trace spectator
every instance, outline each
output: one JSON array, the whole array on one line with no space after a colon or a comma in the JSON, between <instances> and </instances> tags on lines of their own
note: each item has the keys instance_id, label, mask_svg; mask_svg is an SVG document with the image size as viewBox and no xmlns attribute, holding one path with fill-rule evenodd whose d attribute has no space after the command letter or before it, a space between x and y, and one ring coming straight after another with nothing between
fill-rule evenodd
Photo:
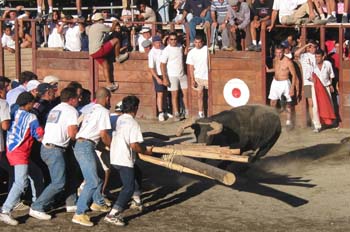
<instances>
[{"instance_id":1,"label":"spectator","mask_svg":"<svg viewBox=\"0 0 350 232\"><path fill-rule=\"evenodd\" d=\"M229 25L228 25L230 32L231 47L233 47L233 50L239 49L240 50L245 50L245 41L247 34L248 31L249 33L250 15L250 10L248 5L246 2L242 2L237 0L230 0L229 3L231 7L228 8L228 17Z\"/></svg>"},{"instance_id":2,"label":"spectator","mask_svg":"<svg viewBox=\"0 0 350 232\"><path fill-rule=\"evenodd\" d=\"M184 112L184 117L188 117L188 96L187 87L188 89L187 77L184 72L183 59L183 50L182 46L177 44L177 34L173 31L169 36L169 43L167 47L163 50L160 61L161 61L161 71L163 79L163 85L168 86L168 90L171 91L171 98L173 110L174 120L179 122L182 118L179 112L178 91L180 86L183 94Z\"/></svg>"},{"instance_id":3,"label":"spectator","mask_svg":"<svg viewBox=\"0 0 350 232\"><path fill-rule=\"evenodd\" d=\"M48 116L49 113L54 106L54 101L56 97L55 94L55 86L51 85L47 83L41 83L37 86L38 98L37 100L36 100L34 105L32 111L37 117L41 126L45 127L45 126Z\"/></svg>"},{"instance_id":4,"label":"spectator","mask_svg":"<svg viewBox=\"0 0 350 232\"><path fill-rule=\"evenodd\" d=\"M158 7L157 11L161 17L161 22L166 23L168 23L170 21L169 16L169 5L171 4L171 0L158 0Z\"/></svg>"},{"instance_id":5,"label":"spectator","mask_svg":"<svg viewBox=\"0 0 350 232\"><path fill-rule=\"evenodd\" d=\"M340 22L344 23L348 23L349 21L349 16L348 18L349 10L349 0L344 0L344 11L342 15L342 21Z\"/></svg>"},{"instance_id":6,"label":"spectator","mask_svg":"<svg viewBox=\"0 0 350 232\"><path fill-rule=\"evenodd\" d=\"M215 43L216 45L216 41L214 41L217 32L221 32L222 38L222 49L225 50L232 51L233 49L234 48L230 47L229 40L229 35L228 33L226 23L227 25L227 20L228 14L227 16L229 6L226 0L213 0L211 4L211 18L213 22L212 21L211 29L212 35L210 41L211 47L210 45L209 50L213 51L215 49L214 44Z\"/></svg>"},{"instance_id":7,"label":"spectator","mask_svg":"<svg viewBox=\"0 0 350 232\"><path fill-rule=\"evenodd\" d=\"M154 13L153 9L146 5L145 1L144 0L140 2L139 7L140 15L138 17L139 20L145 22L150 22L152 23L157 21L155 11ZM149 27L147 28L152 28L152 24L144 24L144 26Z\"/></svg>"},{"instance_id":8,"label":"spectator","mask_svg":"<svg viewBox=\"0 0 350 232\"><path fill-rule=\"evenodd\" d=\"M103 24L103 17L101 13L95 13L94 23L87 29L87 33L89 37L89 52L90 56L97 60L97 62L101 65L103 69L103 73L107 84L107 88L112 91L118 90L118 84L113 81L112 74L110 70L110 64L107 59L107 57L114 49L115 56L116 56L115 60L120 63L124 61L128 58L128 53L120 54L120 50L121 42L118 38L114 38L106 42L103 41L104 33L113 32L115 29L117 22L113 21L112 29L108 27Z\"/></svg>"},{"instance_id":9,"label":"spectator","mask_svg":"<svg viewBox=\"0 0 350 232\"><path fill-rule=\"evenodd\" d=\"M84 31L85 30L83 24L77 22L77 19L73 19L72 16L66 16L66 17L63 22L67 25L64 30L65 44L64 48L68 51L74 51L76 52L81 51L81 35Z\"/></svg>"},{"instance_id":10,"label":"spectator","mask_svg":"<svg viewBox=\"0 0 350 232\"><path fill-rule=\"evenodd\" d=\"M202 36L196 36L194 43L195 48L189 51L186 61L187 66L188 64L189 75L192 81L192 87L198 91L198 118L205 118L203 101L204 95L204 89L208 89L208 50L204 43Z\"/></svg>"},{"instance_id":11,"label":"spectator","mask_svg":"<svg viewBox=\"0 0 350 232\"><path fill-rule=\"evenodd\" d=\"M37 14L36 19L40 19L41 20L43 14L42 13L42 8L44 1L42 0L36 0L37 6ZM49 14L49 20L52 20L53 10L53 0L48 0Z\"/></svg>"},{"instance_id":12,"label":"spectator","mask_svg":"<svg viewBox=\"0 0 350 232\"><path fill-rule=\"evenodd\" d=\"M6 25L4 31L1 41L2 41L2 46L3 48L11 53L14 53L15 51L15 42L13 38L13 35L11 29L12 26L10 25Z\"/></svg>"},{"instance_id":13,"label":"spectator","mask_svg":"<svg viewBox=\"0 0 350 232\"><path fill-rule=\"evenodd\" d=\"M113 22L112 24L112 22L116 20L118 21L117 18L114 17L110 15L111 14L107 11L109 10L102 10L101 12L104 19L104 24L107 26L112 27Z\"/></svg>"},{"instance_id":14,"label":"spectator","mask_svg":"<svg viewBox=\"0 0 350 232\"><path fill-rule=\"evenodd\" d=\"M18 33L20 41L20 47L23 48L30 48L32 47L32 43L31 28L30 22L24 22L23 19L19 19L18 22L19 29L18 30L19 33Z\"/></svg>"},{"instance_id":15,"label":"spectator","mask_svg":"<svg viewBox=\"0 0 350 232\"><path fill-rule=\"evenodd\" d=\"M135 120L136 115L139 107L139 99L134 96L128 96L123 99L122 108L123 114L118 118L116 128L116 133L113 135L111 147L111 163L115 169L119 171L120 176L123 186L118 198L109 214L104 219L105 221L118 226L124 226L125 223L121 214L127 206L128 202L133 198L134 205L138 206L142 205L140 188L139 175L138 169L135 163L136 158L134 154L139 153L147 155L152 155L152 149L147 149L141 145L143 139L139 124Z\"/></svg>"},{"instance_id":16,"label":"spectator","mask_svg":"<svg viewBox=\"0 0 350 232\"><path fill-rule=\"evenodd\" d=\"M150 28L146 27L143 27L141 31L140 30L140 34L138 40L139 48L139 52L143 53L145 52L143 47L142 44L143 41L148 40L151 42L152 42L152 40Z\"/></svg>"},{"instance_id":17,"label":"spectator","mask_svg":"<svg viewBox=\"0 0 350 232\"><path fill-rule=\"evenodd\" d=\"M162 42L160 36L155 36L152 38L153 42L153 46L152 48L148 54L148 66L151 74L155 89L156 93L156 100L157 104L158 116L159 121L164 121L165 119L165 115L163 109L164 100L166 92L166 86L163 85L163 78L161 70L161 54L164 48L162 44Z\"/></svg>"},{"instance_id":18,"label":"spectator","mask_svg":"<svg viewBox=\"0 0 350 232\"><path fill-rule=\"evenodd\" d=\"M321 124L320 124L315 96L314 84L312 80L312 75L316 66L316 62L315 53L318 47L317 43L311 39L306 45L302 47L295 51L295 56L299 61L301 65L303 74L304 96L307 101L307 107L309 115L312 121L314 131L319 132L321 128Z\"/></svg>"},{"instance_id":19,"label":"spectator","mask_svg":"<svg viewBox=\"0 0 350 232\"><path fill-rule=\"evenodd\" d=\"M66 23L59 22L60 18L60 15L58 11L53 11L52 16L52 21L49 21L45 26L46 33L48 34L48 47L51 48L64 48L64 42L63 31L65 24Z\"/></svg>"},{"instance_id":20,"label":"spectator","mask_svg":"<svg viewBox=\"0 0 350 232\"><path fill-rule=\"evenodd\" d=\"M257 32L260 32L261 28L263 22L267 26L269 26L271 21L270 22L271 17L273 0L255 0L252 6L252 17L253 19L250 24L250 31L252 39L252 43L248 48L249 51L257 51L257 52L261 51L261 50L262 33L260 33L260 37L258 40L257 36Z\"/></svg>"},{"instance_id":21,"label":"spectator","mask_svg":"<svg viewBox=\"0 0 350 232\"><path fill-rule=\"evenodd\" d=\"M187 16L188 13L192 13L193 17L189 23L190 31L190 47L194 46L193 42L196 35L196 26L205 24L206 28L210 25L211 21L210 14L210 9L211 3L207 0L187 0L185 4L182 19L177 22L181 25L185 20Z\"/></svg>"},{"instance_id":22,"label":"spectator","mask_svg":"<svg viewBox=\"0 0 350 232\"><path fill-rule=\"evenodd\" d=\"M15 172L15 181L2 207L0 215L0 220L7 224L15 226L18 225L18 221L11 216L11 211L20 199L21 194L23 193L28 184L28 169L29 157L31 149L31 145L34 139L41 141L44 131L39 125L39 123L35 115L28 112L32 109L34 102L34 98L30 93L24 92L18 96L16 103L21 107L16 113L15 119L7 135L7 157L11 165L14 166Z\"/></svg>"}]
</instances>

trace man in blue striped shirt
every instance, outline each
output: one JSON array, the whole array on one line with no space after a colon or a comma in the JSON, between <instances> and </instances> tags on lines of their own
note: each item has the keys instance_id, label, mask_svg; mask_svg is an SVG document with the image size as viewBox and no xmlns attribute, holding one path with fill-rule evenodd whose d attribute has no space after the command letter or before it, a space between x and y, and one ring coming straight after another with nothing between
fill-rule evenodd
<instances>
[{"instance_id":1,"label":"man in blue striped shirt","mask_svg":"<svg viewBox=\"0 0 350 232\"><path fill-rule=\"evenodd\" d=\"M229 47L229 36L227 30L226 23L227 25L227 14L229 5L226 0L213 0L211 4L211 9L210 7L211 13L211 17L213 21L212 25L211 26L211 30L212 34L210 44L211 42L210 50L214 50L215 48L214 43L215 35L215 31L219 24L219 26L218 31L222 33L222 43L223 45L222 49L224 50L231 51L234 49L231 47Z\"/></svg>"}]
</instances>

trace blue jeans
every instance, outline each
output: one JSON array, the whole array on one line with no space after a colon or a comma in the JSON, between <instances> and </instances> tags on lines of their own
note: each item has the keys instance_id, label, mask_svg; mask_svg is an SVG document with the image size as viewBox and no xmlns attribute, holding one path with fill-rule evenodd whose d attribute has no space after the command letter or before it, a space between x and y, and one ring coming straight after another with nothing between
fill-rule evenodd
<instances>
[{"instance_id":1,"label":"blue jeans","mask_svg":"<svg viewBox=\"0 0 350 232\"><path fill-rule=\"evenodd\" d=\"M92 200L97 204L101 205L105 204L104 199L101 193L102 186L103 182L98 176L97 169L97 156L95 150L95 145L89 141L77 141L74 148L74 154L78 162L83 175L85 181L85 185L78 199L77 204L77 209L76 214L79 215L83 214L87 211Z\"/></svg>"},{"instance_id":2,"label":"blue jeans","mask_svg":"<svg viewBox=\"0 0 350 232\"><path fill-rule=\"evenodd\" d=\"M196 25L198 25L202 23L209 22L211 23L210 11L208 11L205 16L206 17L202 17L194 16L189 23L190 35L190 42L193 43L196 35Z\"/></svg>"},{"instance_id":3,"label":"blue jeans","mask_svg":"<svg viewBox=\"0 0 350 232\"><path fill-rule=\"evenodd\" d=\"M59 193L64 190L65 182L65 172L64 149L60 148L52 147L54 148L48 148L43 145L41 147L41 155L42 159L48 167L50 174L51 179L51 183L46 187L39 197L31 206L32 209L39 211L44 212L46 208L54 199L55 195Z\"/></svg>"},{"instance_id":4,"label":"blue jeans","mask_svg":"<svg viewBox=\"0 0 350 232\"><path fill-rule=\"evenodd\" d=\"M29 179L28 170L28 166L27 164L25 165L15 165L14 168L14 182L9 193L2 207L2 212L11 212L14 207L20 200L20 198L25 189L28 185L28 177Z\"/></svg>"},{"instance_id":5,"label":"blue jeans","mask_svg":"<svg viewBox=\"0 0 350 232\"><path fill-rule=\"evenodd\" d=\"M136 180L135 173L135 169L133 168L128 167L124 166L113 165L114 168L118 169L120 177L122 184L122 188L118 196L117 200L113 206L114 209L116 209L121 212L125 209L128 203L133 195L139 195L141 194L140 189L140 185Z\"/></svg>"}]
</instances>

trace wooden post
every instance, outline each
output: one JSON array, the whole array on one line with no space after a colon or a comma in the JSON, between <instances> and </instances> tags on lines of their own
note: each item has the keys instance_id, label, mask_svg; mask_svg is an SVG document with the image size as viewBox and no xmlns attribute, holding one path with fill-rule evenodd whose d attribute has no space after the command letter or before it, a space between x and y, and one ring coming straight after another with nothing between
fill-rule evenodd
<instances>
[{"instance_id":1,"label":"wooden post","mask_svg":"<svg viewBox=\"0 0 350 232\"><path fill-rule=\"evenodd\" d=\"M32 41L32 71L35 73L37 73L37 56L36 39L36 22L33 20L31 20L31 25ZM44 29L45 31L45 28Z\"/></svg>"},{"instance_id":2,"label":"wooden post","mask_svg":"<svg viewBox=\"0 0 350 232\"><path fill-rule=\"evenodd\" d=\"M325 28L322 24L322 26L320 26L320 48L323 50L325 50Z\"/></svg>"},{"instance_id":3,"label":"wooden post","mask_svg":"<svg viewBox=\"0 0 350 232\"><path fill-rule=\"evenodd\" d=\"M260 30L261 36L260 34L262 50L261 51L261 61L262 59L261 66L261 86L262 90L261 91L262 95L262 99L265 104L267 104L267 99L266 80L266 47L266 23L267 22L263 21L261 27L261 32Z\"/></svg>"},{"instance_id":4,"label":"wooden post","mask_svg":"<svg viewBox=\"0 0 350 232\"><path fill-rule=\"evenodd\" d=\"M89 84L89 88L92 92L92 96L94 96L95 95L96 87L98 84L98 78L96 78L95 71L95 66L94 57L93 59L90 55L89 57L89 77L90 79Z\"/></svg>"},{"instance_id":5,"label":"wooden post","mask_svg":"<svg viewBox=\"0 0 350 232\"><path fill-rule=\"evenodd\" d=\"M303 127L307 127L308 112L306 99L304 97L303 100L299 103L302 104L301 107L302 112L301 113L301 125L302 123ZM301 46L304 46L306 44L307 36L307 30L305 26L304 25L301 29L301 34L300 38L301 42ZM304 96L303 89L303 84L302 87L302 93Z\"/></svg>"},{"instance_id":6,"label":"wooden post","mask_svg":"<svg viewBox=\"0 0 350 232\"><path fill-rule=\"evenodd\" d=\"M4 50L2 46L1 45L0 52L0 75L3 76L5 75L5 71L4 66L5 68L4 61ZM0 38L2 38L3 34L3 22L5 21L1 21L0 24Z\"/></svg>"},{"instance_id":7,"label":"wooden post","mask_svg":"<svg viewBox=\"0 0 350 232\"><path fill-rule=\"evenodd\" d=\"M16 71L16 78L19 79L21 71L21 56L19 40L19 34L18 32L19 28L18 21L16 18L15 23L15 53Z\"/></svg>"},{"instance_id":8,"label":"wooden post","mask_svg":"<svg viewBox=\"0 0 350 232\"><path fill-rule=\"evenodd\" d=\"M339 115L340 113L341 117L345 117L345 113L344 109L345 107L343 106L344 102L346 102L343 98L347 96L349 96L344 93L344 84L343 68L344 64L343 59L343 52L344 34L344 30L343 26L339 26L338 28L339 38L339 91L340 95L339 100ZM344 125L343 123L339 125L342 127L347 127L350 125Z\"/></svg>"}]
</instances>

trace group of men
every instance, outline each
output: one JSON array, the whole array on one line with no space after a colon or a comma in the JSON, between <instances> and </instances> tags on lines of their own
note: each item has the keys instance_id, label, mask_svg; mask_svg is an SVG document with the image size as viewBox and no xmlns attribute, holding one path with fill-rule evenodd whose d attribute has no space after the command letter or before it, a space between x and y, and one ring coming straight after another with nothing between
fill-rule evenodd
<instances>
[{"instance_id":1,"label":"group of men","mask_svg":"<svg viewBox=\"0 0 350 232\"><path fill-rule=\"evenodd\" d=\"M95 92L95 101L88 104L81 108L82 87L78 82L73 82L61 90L59 99L56 98L58 78L53 76L46 76L43 83L38 82L36 74L29 72L22 72L19 82L19 86L9 90L10 79L4 77L0 79L0 111L1 135L7 130L6 143L1 138L1 167L5 167L9 175L9 192L0 212L0 221L10 225L16 226L19 222L10 214L21 201L21 197L31 182L32 202L29 211L29 215L40 220L49 220L53 217L48 212L63 193L67 212L75 212L71 222L86 226L94 226L86 212L89 210L108 213L104 219L106 222L121 226L125 225L122 214L132 200L133 205L138 208L142 207L140 185L137 181L137 174L134 166L136 153L152 155L152 148L147 149L142 145L143 139L139 124L134 119L137 113L140 102L136 96L126 96L118 106L119 116L113 120L109 110L110 106L111 92L107 88L101 87ZM111 209L110 201L103 196L102 188L103 182L98 173L99 162L118 170L123 186L117 200ZM79 184L79 169L84 179L84 185L77 199L77 188ZM105 151L110 159L107 165L103 158L98 158L97 149ZM43 182L45 169L49 174L46 187ZM44 166L38 168L38 157ZM74 153L68 153L72 148Z\"/></svg>"}]
</instances>

